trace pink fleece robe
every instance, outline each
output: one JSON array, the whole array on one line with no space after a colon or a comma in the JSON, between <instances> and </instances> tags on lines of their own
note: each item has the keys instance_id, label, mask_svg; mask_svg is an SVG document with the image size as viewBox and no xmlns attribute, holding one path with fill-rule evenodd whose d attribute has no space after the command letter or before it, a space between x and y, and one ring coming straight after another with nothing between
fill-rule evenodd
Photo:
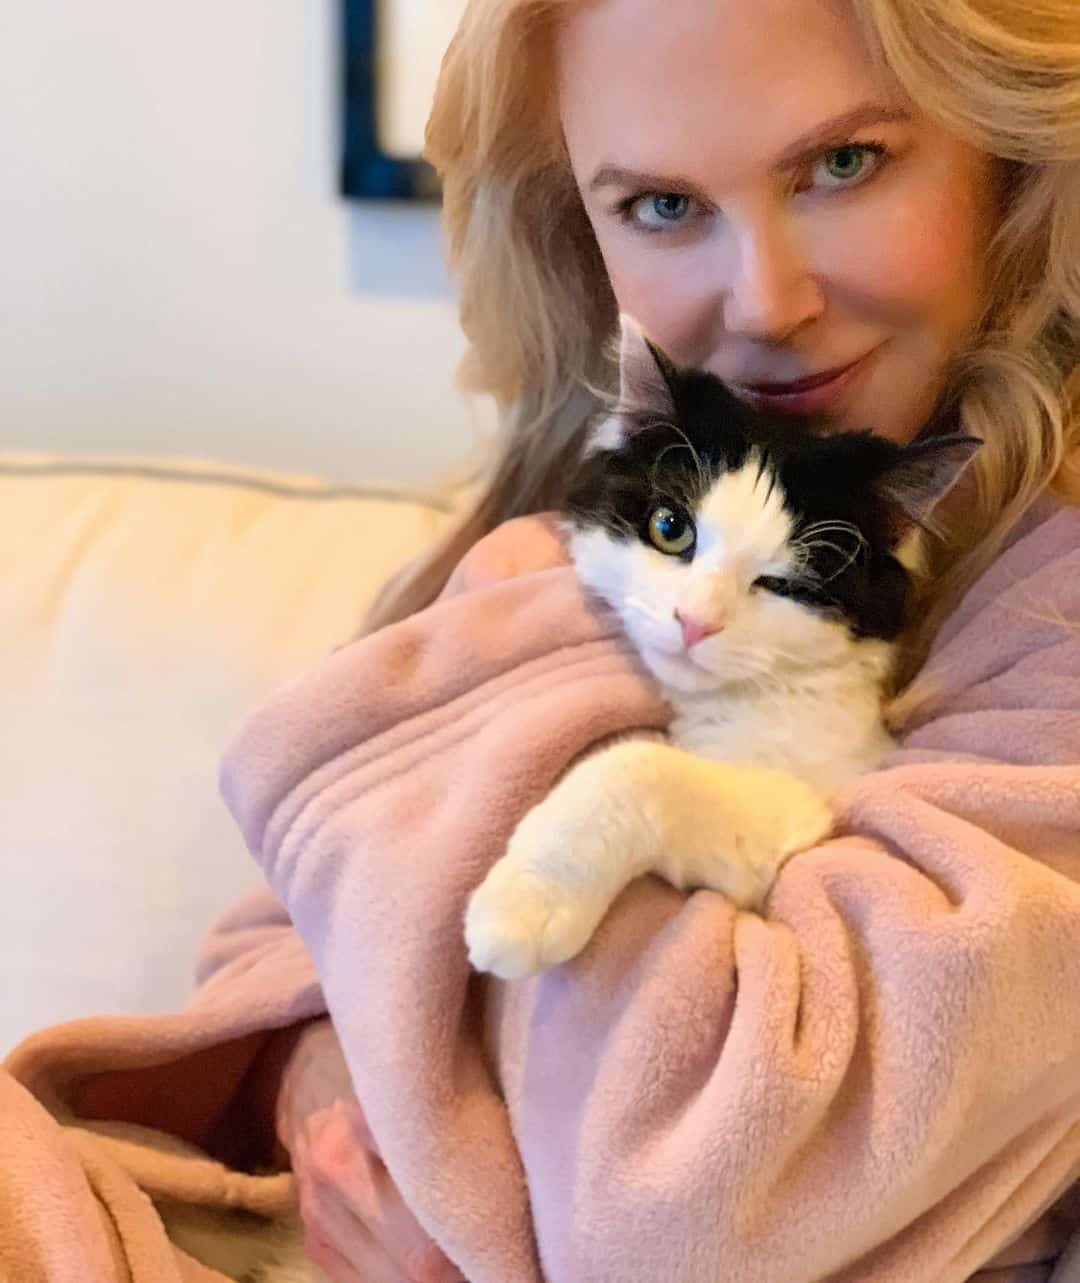
<instances>
[{"instance_id":1,"label":"pink fleece robe","mask_svg":"<svg viewBox=\"0 0 1080 1283\"><path fill-rule=\"evenodd\" d=\"M325 997L381 1153L418 1218L474 1283L960 1283L993 1261L985 1283L1043 1283L1079 1218L1069 1195L1080 1171L1080 512L1043 505L945 627L927 669L934 686L886 767L856 783L843 798L841 836L787 864L761 916L736 912L714 892L680 895L654 878L631 886L581 958L538 979L506 985L469 975L461 913L517 821L578 754L616 732L661 730L668 713L603 618L587 609L570 569L557 567L443 601L420 615L337 652L250 717L227 752L223 791L272 887L237 907L207 944L201 990L188 1011L149 1022L87 1021L40 1034L15 1052L9 1066L68 1129L85 1130L86 1100L139 1099L138 1121L170 1129L175 1106L152 1084L199 1053L205 1136L233 1096L244 1056L233 1047L215 1076L212 1048L320 1011ZM244 1206L261 1180L220 1170ZM1080 1266L1072 1249L1059 1264L1054 1283L1075 1283ZM135 1159L109 1154L142 1185Z\"/></svg>"}]
</instances>

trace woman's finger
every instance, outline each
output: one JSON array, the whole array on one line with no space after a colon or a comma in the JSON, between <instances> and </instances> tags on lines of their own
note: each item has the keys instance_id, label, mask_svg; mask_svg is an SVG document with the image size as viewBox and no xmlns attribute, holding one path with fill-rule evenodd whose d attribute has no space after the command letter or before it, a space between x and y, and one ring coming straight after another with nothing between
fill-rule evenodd
<instances>
[{"instance_id":1,"label":"woman's finger","mask_svg":"<svg viewBox=\"0 0 1080 1283\"><path fill-rule=\"evenodd\" d=\"M316 1232L309 1228L305 1234L304 1243L305 1257L332 1283L366 1283L367 1277L351 1264Z\"/></svg>"},{"instance_id":2,"label":"woman's finger","mask_svg":"<svg viewBox=\"0 0 1080 1283\"><path fill-rule=\"evenodd\" d=\"M360 1254L367 1238L380 1238L378 1234L367 1222L366 1213L355 1208L350 1201L349 1192L332 1183L309 1177L301 1184L300 1197L301 1214L305 1226L321 1238L332 1244L350 1260Z\"/></svg>"},{"instance_id":3,"label":"woman's finger","mask_svg":"<svg viewBox=\"0 0 1080 1283\"><path fill-rule=\"evenodd\" d=\"M369 1176L374 1204L374 1219L368 1226L378 1241L383 1244L411 1283L463 1283L463 1274L442 1252L416 1219L381 1160L372 1157Z\"/></svg>"},{"instance_id":4,"label":"woman's finger","mask_svg":"<svg viewBox=\"0 0 1080 1283\"><path fill-rule=\"evenodd\" d=\"M311 1174L301 1195L304 1220L350 1259L362 1251L368 1238L378 1244L408 1283L461 1283L462 1275L423 1229L408 1207L382 1162L373 1156L368 1155L352 1162L347 1173L334 1168Z\"/></svg>"},{"instance_id":5,"label":"woman's finger","mask_svg":"<svg viewBox=\"0 0 1080 1283\"><path fill-rule=\"evenodd\" d=\"M417 1261L413 1268L403 1269L400 1263L389 1254L384 1244L362 1226L349 1225L347 1241L338 1237L338 1232L323 1233L320 1229L309 1229L305 1239L305 1249L312 1262L328 1276L332 1283L443 1283L452 1279L456 1283L463 1283L463 1276L443 1259L436 1268L424 1260Z\"/></svg>"},{"instance_id":6,"label":"woman's finger","mask_svg":"<svg viewBox=\"0 0 1080 1283\"><path fill-rule=\"evenodd\" d=\"M314 1236L350 1262L361 1258L369 1241L376 1243L407 1283L460 1283L462 1275L425 1232L405 1202L377 1152L361 1110L351 1102L338 1102L311 1117L297 1151L302 1219Z\"/></svg>"},{"instance_id":7,"label":"woman's finger","mask_svg":"<svg viewBox=\"0 0 1080 1283\"><path fill-rule=\"evenodd\" d=\"M305 1251L310 1261L327 1276L331 1283L412 1283L370 1236L358 1249L355 1257L343 1254L335 1244L324 1239L316 1233L309 1231L305 1239Z\"/></svg>"}]
</instances>

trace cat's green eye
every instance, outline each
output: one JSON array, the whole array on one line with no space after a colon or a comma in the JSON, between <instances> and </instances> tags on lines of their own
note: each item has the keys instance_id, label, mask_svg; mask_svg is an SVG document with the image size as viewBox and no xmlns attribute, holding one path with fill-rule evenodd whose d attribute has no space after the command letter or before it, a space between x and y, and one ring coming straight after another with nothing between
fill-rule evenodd
<instances>
[{"instance_id":1,"label":"cat's green eye","mask_svg":"<svg viewBox=\"0 0 1080 1283\"><path fill-rule=\"evenodd\" d=\"M684 514L668 506L659 506L651 512L647 527L648 537L653 546L663 554L671 556L680 556L692 551L696 540L696 532L693 522Z\"/></svg>"}]
</instances>

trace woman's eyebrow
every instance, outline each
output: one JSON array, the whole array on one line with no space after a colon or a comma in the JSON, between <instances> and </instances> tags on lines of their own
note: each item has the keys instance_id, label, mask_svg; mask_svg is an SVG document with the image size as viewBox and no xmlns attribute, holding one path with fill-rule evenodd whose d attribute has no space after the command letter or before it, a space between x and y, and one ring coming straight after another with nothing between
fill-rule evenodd
<instances>
[{"instance_id":1,"label":"woman's eyebrow","mask_svg":"<svg viewBox=\"0 0 1080 1283\"><path fill-rule=\"evenodd\" d=\"M788 145L772 163L771 170L784 170L792 168L832 146L836 146L848 141L853 133L868 126L911 121L911 111L902 107L868 102L818 124ZM594 192L609 187L631 190L665 191L678 192L708 204L708 199L696 183L683 177L635 170L606 162L598 168L589 183L589 190Z\"/></svg>"},{"instance_id":2,"label":"woman's eyebrow","mask_svg":"<svg viewBox=\"0 0 1080 1283\"><path fill-rule=\"evenodd\" d=\"M777 170L789 169L827 149L847 142L855 132L873 125L911 122L911 111L901 106L888 106L881 103L867 102L817 125L792 142L774 161L771 168Z\"/></svg>"},{"instance_id":3,"label":"woman's eyebrow","mask_svg":"<svg viewBox=\"0 0 1080 1283\"><path fill-rule=\"evenodd\" d=\"M708 203L708 199L693 181L674 175L663 175L630 169L609 163L602 165L597 169L589 183L589 191L596 191L610 187L631 190L641 190L663 192L677 192L692 197L702 203Z\"/></svg>"}]
</instances>

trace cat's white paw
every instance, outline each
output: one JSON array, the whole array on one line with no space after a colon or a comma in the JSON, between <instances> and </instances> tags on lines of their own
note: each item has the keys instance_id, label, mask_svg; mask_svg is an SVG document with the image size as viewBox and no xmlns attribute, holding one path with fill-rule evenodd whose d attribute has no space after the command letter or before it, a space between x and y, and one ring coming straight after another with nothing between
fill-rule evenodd
<instances>
[{"instance_id":1,"label":"cat's white paw","mask_svg":"<svg viewBox=\"0 0 1080 1283\"><path fill-rule=\"evenodd\" d=\"M722 885L718 886L738 907L756 911L761 909L780 871L791 857L818 844L829 836L835 825L835 817L831 806L813 788L792 777L784 789L776 791L771 800L773 811L769 822L753 835L739 833L736 839L740 857L735 866L722 869Z\"/></svg>"},{"instance_id":2,"label":"cat's white paw","mask_svg":"<svg viewBox=\"0 0 1080 1283\"><path fill-rule=\"evenodd\" d=\"M831 804L808 785L796 782L800 786L784 798L785 832L782 854L787 857L816 845L828 837L835 827L835 815Z\"/></svg>"},{"instance_id":3,"label":"cat's white paw","mask_svg":"<svg viewBox=\"0 0 1080 1283\"><path fill-rule=\"evenodd\" d=\"M465 917L465 935L470 962L477 971L487 972L506 980L521 978L557 965L577 955L584 948L605 913L607 905L535 873L505 857L497 863L470 900Z\"/></svg>"}]
</instances>

